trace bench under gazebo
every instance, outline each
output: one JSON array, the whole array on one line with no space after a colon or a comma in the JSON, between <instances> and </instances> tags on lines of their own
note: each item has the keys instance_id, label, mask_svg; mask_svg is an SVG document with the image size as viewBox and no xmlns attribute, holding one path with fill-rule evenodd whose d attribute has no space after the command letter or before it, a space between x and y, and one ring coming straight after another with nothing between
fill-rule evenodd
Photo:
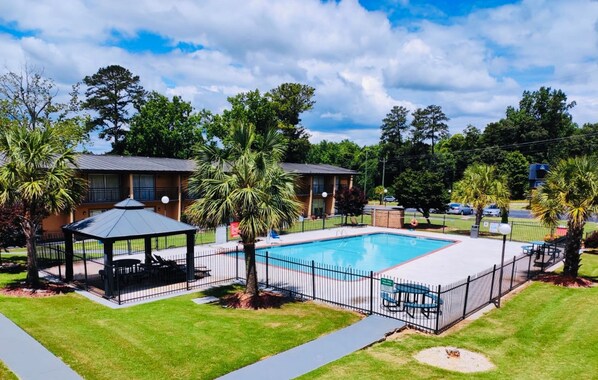
<instances>
[{"instance_id":1,"label":"bench under gazebo","mask_svg":"<svg viewBox=\"0 0 598 380\"><path fill-rule=\"evenodd\" d=\"M152 246L151 242L152 238L184 234L186 238L186 257L185 264L178 267L183 271L187 281L191 281L195 278L194 243L196 228L191 225L174 220L150 210L145 209L145 205L133 199L125 199L115 205L113 209L91 217L66 225L62 227L65 239L65 281L73 281L73 262L74 254L73 239L95 239L103 244L103 268L101 272L104 288L104 294L107 299L113 297L114 291L114 270L113 251L114 243L118 241L138 239L144 239L145 262L142 267L148 270L153 267Z\"/></svg>"}]
</instances>

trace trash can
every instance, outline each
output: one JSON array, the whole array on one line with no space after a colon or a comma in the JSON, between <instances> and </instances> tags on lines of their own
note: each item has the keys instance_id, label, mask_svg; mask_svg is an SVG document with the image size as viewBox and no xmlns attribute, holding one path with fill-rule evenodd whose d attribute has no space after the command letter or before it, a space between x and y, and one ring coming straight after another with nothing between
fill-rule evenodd
<instances>
[{"instance_id":1,"label":"trash can","mask_svg":"<svg viewBox=\"0 0 598 380\"><path fill-rule=\"evenodd\" d=\"M478 238L479 234L479 225L472 225L471 228L470 233L470 237L473 238Z\"/></svg>"}]
</instances>

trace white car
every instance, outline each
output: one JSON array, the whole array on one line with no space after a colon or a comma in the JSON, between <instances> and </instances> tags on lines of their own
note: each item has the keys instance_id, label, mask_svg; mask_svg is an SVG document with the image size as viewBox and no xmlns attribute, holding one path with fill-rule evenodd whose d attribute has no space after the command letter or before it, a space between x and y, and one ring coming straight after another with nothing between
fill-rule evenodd
<instances>
[{"instance_id":1,"label":"white car","mask_svg":"<svg viewBox=\"0 0 598 380\"><path fill-rule=\"evenodd\" d=\"M484 216L499 217L501 212L500 208L495 204L493 204L483 209L483 214Z\"/></svg>"},{"instance_id":2,"label":"white car","mask_svg":"<svg viewBox=\"0 0 598 380\"><path fill-rule=\"evenodd\" d=\"M383 202L395 202L396 200L397 199L393 196L385 196L383 200L385 201Z\"/></svg>"}]
</instances>

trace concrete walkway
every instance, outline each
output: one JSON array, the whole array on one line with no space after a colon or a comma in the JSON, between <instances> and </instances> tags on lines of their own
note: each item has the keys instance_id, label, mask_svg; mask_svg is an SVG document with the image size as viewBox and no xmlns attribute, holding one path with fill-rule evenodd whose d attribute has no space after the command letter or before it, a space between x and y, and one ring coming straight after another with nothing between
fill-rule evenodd
<instances>
[{"instance_id":1,"label":"concrete walkway","mask_svg":"<svg viewBox=\"0 0 598 380\"><path fill-rule=\"evenodd\" d=\"M345 356L380 340L390 333L405 326L403 322L379 316L370 316L348 327L307 343L230 373L220 378L228 380L281 380L295 378Z\"/></svg>"},{"instance_id":2,"label":"concrete walkway","mask_svg":"<svg viewBox=\"0 0 598 380\"><path fill-rule=\"evenodd\" d=\"M26 380L38 380L59 379L63 380L82 379L79 375L10 320L0 313L0 359L19 379Z\"/></svg>"}]
</instances>

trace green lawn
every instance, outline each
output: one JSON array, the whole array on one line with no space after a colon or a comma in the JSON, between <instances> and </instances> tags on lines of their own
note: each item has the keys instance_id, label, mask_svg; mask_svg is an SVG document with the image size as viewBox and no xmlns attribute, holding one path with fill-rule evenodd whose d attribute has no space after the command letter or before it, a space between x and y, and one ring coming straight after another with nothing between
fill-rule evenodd
<instances>
[{"instance_id":1,"label":"green lawn","mask_svg":"<svg viewBox=\"0 0 598 380\"><path fill-rule=\"evenodd\" d=\"M228 309L215 305L195 305L191 299L202 295L198 293L117 310L109 309L75 294L35 299L0 297L0 311L16 323L63 360L86 379L210 379L220 376L266 357L291 348L353 323L360 318L357 314L338 310L308 302L289 303L278 309L252 311Z\"/></svg>"},{"instance_id":2,"label":"green lawn","mask_svg":"<svg viewBox=\"0 0 598 380\"><path fill-rule=\"evenodd\" d=\"M5 380L17 380L17 378L12 371L11 371L5 366L3 362L0 361L0 379Z\"/></svg>"},{"instance_id":3,"label":"green lawn","mask_svg":"<svg viewBox=\"0 0 598 380\"><path fill-rule=\"evenodd\" d=\"M397 340L387 341L357 352L306 375L301 379L384 379L397 378L420 379L572 379L595 379L597 375L598 350L598 288L570 289L543 283L534 283L503 304L503 308L494 310L459 331L437 336L419 334L405 335ZM446 371L417 362L413 357L420 350L436 346L455 346L484 354L498 367L494 370L474 375ZM583 255L582 275L590 276L598 270L598 255Z\"/></svg>"},{"instance_id":4,"label":"green lawn","mask_svg":"<svg viewBox=\"0 0 598 380\"><path fill-rule=\"evenodd\" d=\"M405 216L406 228L411 228L408 223L415 217L418 222L417 229L434 232L443 232L443 223L445 226L445 233L452 233L465 235L469 235L471 226L475 223L475 216L446 215L438 214L431 215L430 220L431 224L427 223L426 219L422 217L420 213L407 213ZM507 237L515 241L527 242L537 240L544 240L545 235L550 234L550 229L542 226L536 219L514 218L509 218L509 222L513 222L512 236ZM496 238L502 238L500 234L489 233L489 225L485 227L484 222L495 223L500 223L500 218L488 217L483 217L480 229L480 234L485 237ZM598 224L594 222L587 222L585 229L587 233L598 229ZM564 220L561 225L567 225Z\"/></svg>"}]
</instances>

